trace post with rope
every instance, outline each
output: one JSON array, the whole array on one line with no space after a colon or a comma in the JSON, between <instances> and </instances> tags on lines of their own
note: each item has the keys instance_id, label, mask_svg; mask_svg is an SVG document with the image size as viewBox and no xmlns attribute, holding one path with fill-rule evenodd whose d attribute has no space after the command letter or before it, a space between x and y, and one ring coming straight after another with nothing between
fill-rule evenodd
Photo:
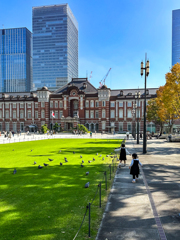
<instances>
[{"instance_id":1,"label":"post with rope","mask_svg":"<svg viewBox=\"0 0 180 240\"><path fill-rule=\"evenodd\" d=\"M110 181L111 179L111 164L109 165L110 171Z\"/></svg>"},{"instance_id":2,"label":"post with rope","mask_svg":"<svg viewBox=\"0 0 180 240\"><path fill-rule=\"evenodd\" d=\"M88 206L89 210L89 238L91 234L90 233L90 216L91 218L90 213L90 207L91 203L89 203L89 208Z\"/></svg>"},{"instance_id":3,"label":"post with rope","mask_svg":"<svg viewBox=\"0 0 180 240\"><path fill-rule=\"evenodd\" d=\"M106 185L106 191L107 189L107 172L106 171L104 172Z\"/></svg>"},{"instance_id":4,"label":"post with rope","mask_svg":"<svg viewBox=\"0 0 180 240\"><path fill-rule=\"evenodd\" d=\"M99 206L101 209L101 181L99 184Z\"/></svg>"}]
</instances>

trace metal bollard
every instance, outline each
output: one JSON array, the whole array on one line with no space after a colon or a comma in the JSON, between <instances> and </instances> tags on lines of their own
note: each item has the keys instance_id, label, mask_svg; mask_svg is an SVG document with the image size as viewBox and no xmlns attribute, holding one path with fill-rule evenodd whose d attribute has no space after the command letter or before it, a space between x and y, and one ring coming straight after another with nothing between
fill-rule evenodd
<instances>
[{"instance_id":1,"label":"metal bollard","mask_svg":"<svg viewBox=\"0 0 180 240\"><path fill-rule=\"evenodd\" d=\"M101 209L101 181L99 184L99 206Z\"/></svg>"},{"instance_id":2,"label":"metal bollard","mask_svg":"<svg viewBox=\"0 0 180 240\"><path fill-rule=\"evenodd\" d=\"M107 189L107 172L106 171L104 172L106 185L106 191Z\"/></svg>"},{"instance_id":3,"label":"metal bollard","mask_svg":"<svg viewBox=\"0 0 180 240\"><path fill-rule=\"evenodd\" d=\"M110 171L110 181L111 179L111 164L109 165Z\"/></svg>"},{"instance_id":4,"label":"metal bollard","mask_svg":"<svg viewBox=\"0 0 180 240\"><path fill-rule=\"evenodd\" d=\"M91 203L89 203L89 238L91 234L90 233L90 207Z\"/></svg>"}]
</instances>

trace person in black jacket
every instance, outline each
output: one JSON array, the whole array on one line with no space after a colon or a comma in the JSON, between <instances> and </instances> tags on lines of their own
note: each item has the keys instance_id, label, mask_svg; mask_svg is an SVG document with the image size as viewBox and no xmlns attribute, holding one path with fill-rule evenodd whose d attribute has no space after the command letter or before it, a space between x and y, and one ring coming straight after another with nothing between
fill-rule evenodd
<instances>
[{"instance_id":1,"label":"person in black jacket","mask_svg":"<svg viewBox=\"0 0 180 240\"><path fill-rule=\"evenodd\" d=\"M125 147L125 144L123 144L122 143L121 148L118 148L113 151L120 151L120 155L119 158L120 162L119 167L120 169L122 161L124 161L124 167L126 165L126 161L127 159L126 155L128 154L131 155Z\"/></svg>"},{"instance_id":2,"label":"person in black jacket","mask_svg":"<svg viewBox=\"0 0 180 240\"><path fill-rule=\"evenodd\" d=\"M132 183L135 183L138 178L139 172L139 165L143 166L142 165L138 158L137 159L137 154L135 153L132 154L132 159L131 163L129 167L130 171L130 174L133 175L133 179Z\"/></svg>"}]
</instances>

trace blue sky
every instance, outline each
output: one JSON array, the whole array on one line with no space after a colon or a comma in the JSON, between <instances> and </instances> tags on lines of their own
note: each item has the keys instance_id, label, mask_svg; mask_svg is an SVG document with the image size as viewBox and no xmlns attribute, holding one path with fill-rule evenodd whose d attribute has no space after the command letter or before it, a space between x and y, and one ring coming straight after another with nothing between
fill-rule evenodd
<instances>
[{"instance_id":1,"label":"blue sky","mask_svg":"<svg viewBox=\"0 0 180 240\"><path fill-rule=\"evenodd\" d=\"M0 1L0 7L1 11L0 18L0 28L5 28L26 27L32 31L32 7L37 6L68 3L78 22L79 26L79 77L86 77L86 73L89 77L91 71L93 71L92 75L91 82L95 87L99 87L99 83L111 67L112 69L106 80L106 85L112 89L119 88L144 88L144 77L140 77L140 63L145 57L146 51L150 64L150 74L147 81L147 87L158 87L165 84L165 74L170 70L171 64L171 50L172 28L172 10L180 8L180 2L176 0L145 0L111 0L69 0L68 2L57 0L8 0L4 1Z\"/></svg>"}]
</instances>

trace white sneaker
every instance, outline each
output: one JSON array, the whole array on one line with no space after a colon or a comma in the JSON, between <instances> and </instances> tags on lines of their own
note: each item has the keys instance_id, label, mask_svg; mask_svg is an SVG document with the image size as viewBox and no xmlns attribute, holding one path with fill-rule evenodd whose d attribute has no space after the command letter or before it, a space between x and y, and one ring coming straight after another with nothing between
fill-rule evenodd
<instances>
[{"instance_id":1,"label":"white sneaker","mask_svg":"<svg viewBox=\"0 0 180 240\"><path fill-rule=\"evenodd\" d=\"M135 179L134 181L133 179L132 183L136 183Z\"/></svg>"}]
</instances>

